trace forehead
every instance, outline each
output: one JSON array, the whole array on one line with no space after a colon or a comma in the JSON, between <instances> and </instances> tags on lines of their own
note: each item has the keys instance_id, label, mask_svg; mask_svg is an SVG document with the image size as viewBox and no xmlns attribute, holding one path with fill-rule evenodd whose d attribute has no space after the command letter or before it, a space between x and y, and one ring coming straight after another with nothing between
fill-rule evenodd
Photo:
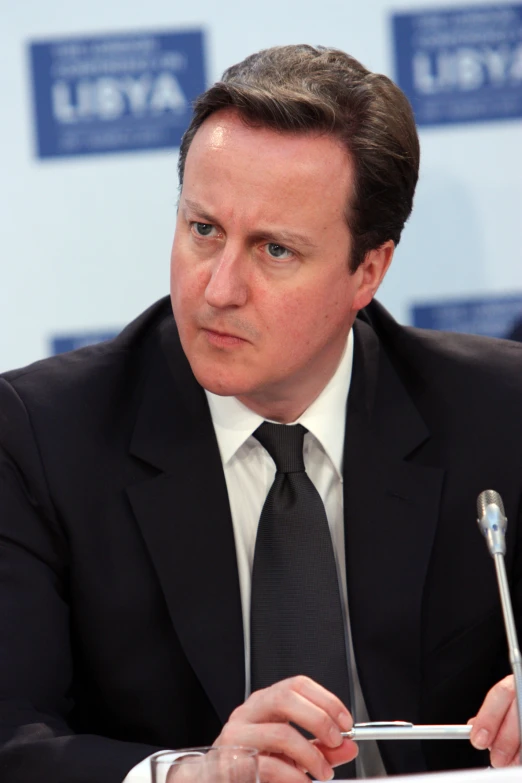
<instances>
[{"instance_id":1,"label":"forehead","mask_svg":"<svg viewBox=\"0 0 522 783\"><path fill-rule=\"evenodd\" d=\"M187 154L184 177L182 197L211 200L224 207L226 200L234 197L237 203L263 206L268 212L280 213L282 207L287 212L300 205L305 212L313 207L318 212L327 210L334 216L344 218L348 201L353 190L353 167L351 158L339 140L329 134L310 132L303 133L279 132L269 128L247 125L235 110L223 110L210 116L197 131Z\"/></svg>"}]
</instances>

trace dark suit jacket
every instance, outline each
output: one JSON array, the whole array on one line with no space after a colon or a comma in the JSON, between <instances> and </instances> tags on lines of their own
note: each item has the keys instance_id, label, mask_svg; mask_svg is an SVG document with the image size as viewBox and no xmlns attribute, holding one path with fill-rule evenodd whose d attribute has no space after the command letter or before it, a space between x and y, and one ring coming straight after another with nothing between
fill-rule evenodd
<instances>
[{"instance_id":1,"label":"dark suit jacket","mask_svg":"<svg viewBox=\"0 0 522 783\"><path fill-rule=\"evenodd\" d=\"M163 299L113 341L53 358L0 378L0 781L13 783L120 783L133 765L156 749L210 744L244 693L243 633L234 541L225 481L205 395L193 377L178 340L168 301ZM371 719L463 723L476 712L488 688L509 671L493 565L476 524L475 498L488 487L502 493L509 521L507 566L518 611L522 603L520 523L522 472L522 346L515 343L404 329L374 303L356 319L354 370L348 404L344 465L347 576L356 660ZM427 743L381 743L389 773L484 764L486 760L466 742Z\"/></svg>"}]
</instances>

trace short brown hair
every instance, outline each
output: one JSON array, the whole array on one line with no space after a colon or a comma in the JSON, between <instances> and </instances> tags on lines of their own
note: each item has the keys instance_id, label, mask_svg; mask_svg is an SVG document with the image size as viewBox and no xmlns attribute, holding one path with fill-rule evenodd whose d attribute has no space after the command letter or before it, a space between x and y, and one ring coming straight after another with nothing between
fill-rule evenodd
<instances>
[{"instance_id":1,"label":"short brown hair","mask_svg":"<svg viewBox=\"0 0 522 783\"><path fill-rule=\"evenodd\" d=\"M390 239L398 243L405 223L411 212L419 165L419 143L411 106L402 91L386 76L370 72L354 58L340 50L306 45L289 45L262 50L226 70L221 79L196 100L192 120L181 142L178 170L181 188L187 152L198 129L211 114L224 108L235 108L248 124L294 133L319 132L328 133L340 139L351 156L355 167L354 191L347 206L347 221L354 241L350 263L353 272L364 259L369 250L377 248Z\"/></svg>"}]
</instances>

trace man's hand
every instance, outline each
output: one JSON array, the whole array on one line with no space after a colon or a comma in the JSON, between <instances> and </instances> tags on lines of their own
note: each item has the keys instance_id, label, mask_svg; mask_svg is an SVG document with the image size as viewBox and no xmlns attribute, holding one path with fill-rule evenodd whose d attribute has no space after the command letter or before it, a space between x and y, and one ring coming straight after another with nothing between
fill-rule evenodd
<instances>
[{"instance_id":1,"label":"man's hand","mask_svg":"<svg viewBox=\"0 0 522 783\"><path fill-rule=\"evenodd\" d=\"M502 767L520 764L520 741L514 678L510 675L499 682L489 691L477 715L469 721L473 726L470 738L474 747L480 750L488 748L490 752L490 759L492 767Z\"/></svg>"},{"instance_id":2,"label":"man's hand","mask_svg":"<svg viewBox=\"0 0 522 783\"><path fill-rule=\"evenodd\" d=\"M343 738L340 732L350 730L353 723L351 715L338 698L308 677L298 676L277 683L270 687L253 693L243 704L234 711L214 745L243 745L257 748L259 752L259 771L261 783L310 783L305 772L321 782L333 778L333 766L348 762L356 757L358 749L354 742ZM317 738L317 742L308 741L291 723L298 725Z\"/></svg>"}]
</instances>

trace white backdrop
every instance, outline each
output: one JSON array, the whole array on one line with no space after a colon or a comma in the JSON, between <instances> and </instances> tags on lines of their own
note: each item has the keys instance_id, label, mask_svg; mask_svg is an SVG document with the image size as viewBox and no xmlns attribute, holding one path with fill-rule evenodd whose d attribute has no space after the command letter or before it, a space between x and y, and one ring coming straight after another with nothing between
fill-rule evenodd
<instances>
[{"instance_id":1,"label":"white backdrop","mask_svg":"<svg viewBox=\"0 0 522 783\"><path fill-rule=\"evenodd\" d=\"M437 2L392 3L387 0L265 0L259 3L230 0L180 3L164 0L81 0L0 0L1 101L0 146L2 246L0 300L0 372L49 354L49 337L58 333L119 328L168 291L168 263L177 199L176 150L126 153L39 161L35 154L27 45L31 41L63 36L205 28L208 82L218 79L224 68L256 50L276 44L303 42L336 46L353 54L369 68L393 75L391 12L440 7ZM520 231L522 224L522 121L503 121L426 129L421 132L422 168L415 208L379 297L401 321L408 321L410 302L435 297L522 291L522 261Z\"/></svg>"}]
</instances>

